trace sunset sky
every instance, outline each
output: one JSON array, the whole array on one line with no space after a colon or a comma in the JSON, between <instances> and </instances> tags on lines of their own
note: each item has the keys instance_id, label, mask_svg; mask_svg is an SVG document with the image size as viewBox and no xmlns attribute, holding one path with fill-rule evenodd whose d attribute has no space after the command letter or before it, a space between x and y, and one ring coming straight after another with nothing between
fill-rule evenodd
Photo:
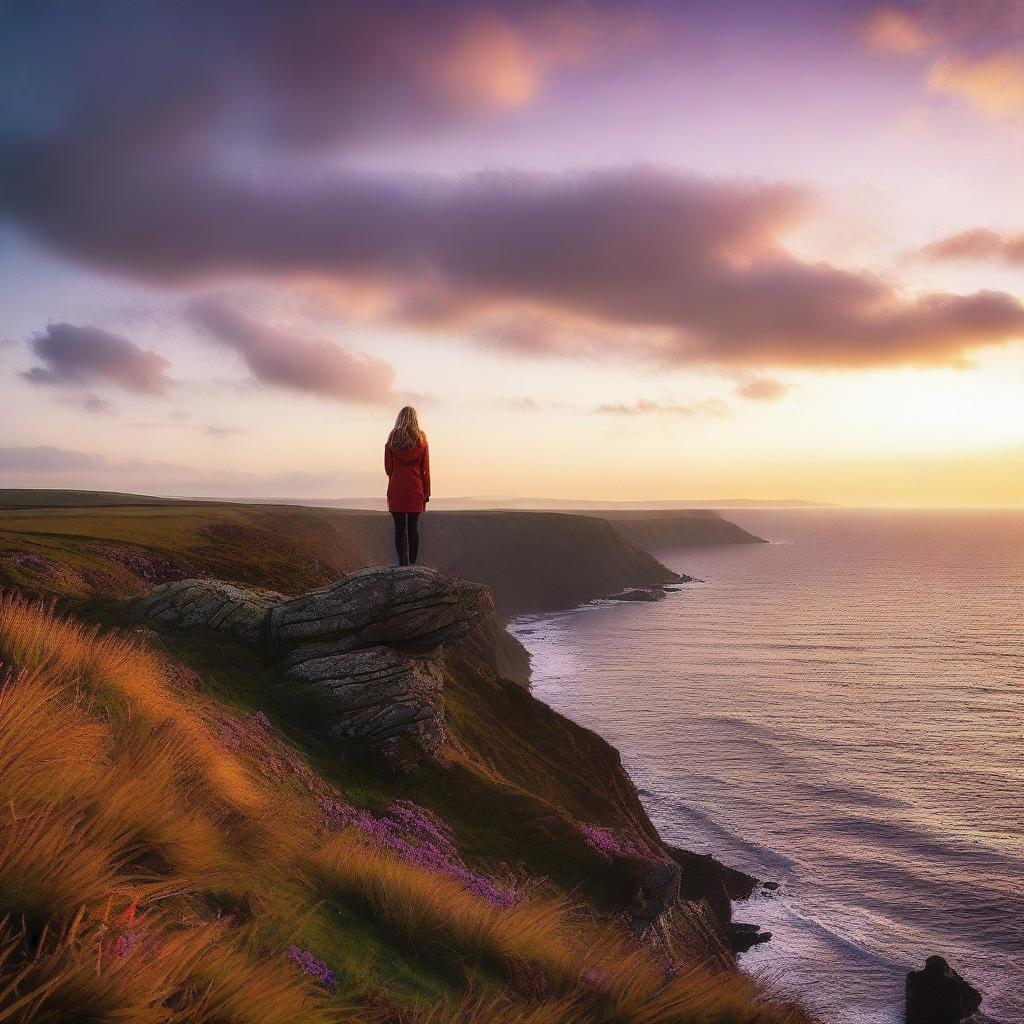
<instances>
[{"instance_id":1,"label":"sunset sky","mask_svg":"<svg viewBox=\"0 0 1024 1024\"><path fill-rule=\"evenodd\" d=\"M888 5L859 2L433 2L344 0L0 3L0 486L103 488L165 494L330 498L382 494L381 448L399 406L414 403L430 438L435 497L505 496L626 500L749 497L869 504L1024 505L1024 1L956 0Z\"/></svg>"}]
</instances>

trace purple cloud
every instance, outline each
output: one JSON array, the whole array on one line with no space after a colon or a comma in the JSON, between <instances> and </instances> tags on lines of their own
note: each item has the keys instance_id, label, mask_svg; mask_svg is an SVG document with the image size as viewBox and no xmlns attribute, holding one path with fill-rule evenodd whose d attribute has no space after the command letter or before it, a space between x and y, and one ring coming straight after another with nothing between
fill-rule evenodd
<instances>
[{"instance_id":1,"label":"purple cloud","mask_svg":"<svg viewBox=\"0 0 1024 1024\"><path fill-rule=\"evenodd\" d=\"M7 44L21 94L35 101L13 111L0 148L0 204L8 217L37 239L78 260L164 283L203 282L226 275L325 280L381 294L384 319L425 328L457 329L466 339L537 355L608 355L732 366L864 366L958 363L970 349L1012 341L1024 333L1024 304L1005 293L907 295L884 278L793 257L779 241L808 206L805 191L785 185L727 182L637 167L564 176L495 172L452 178L356 173L342 159L369 134L391 131L410 136L463 117L529 102L550 75L633 38L622 4L448 3L427 6L316 0L287 5L258 0L238 11L183 0L164 6L99 4L52 25L46 5L31 6ZM218 332L272 382L338 397L374 393L368 383L345 390L357 367L293 338L221 323ZM55 46L63 61L35 59ZM317 367L334 383L316 387Z\"/></svg>"},{"instance_id":2,"label":"purple cloud","mask_svg":"<svg viewBox=\"0 0 1024 1024\"><path fill-rule=\"evenodd\" d=\"M35 333L29 343L34 354L44 365L34 367L24 373L25 379L36 384L79 384L85 382L102 382L113 383L128 391L151 394L164 394L171 383L165 373L170 363L159 354L141 348L127 338L93 327L59 323L49 325L44 331Z\"/></svg>"},{"instance_id":3,"label":"purple cloud","mask_svg":"<svg viewBox=\"0 0 1024 1024\"><path fill-rule=\"evenodd\" d=\"M365 403L385 402L393 399L393 368L383 361L368 355L355 353L328 340L305 337L264 324L247 316L228 304L216 298L206 298L192 303L188 310L191 320L202 328L210 339L239 353L255 377L264 383L292 390L340 400Z\"/></svg>"},{"instance_id":4,"label":"purple cloud","mask_svg":"<svg viewBox=\"0 0 1024 1024\"><path fill-rule=\"evenodd\" d=\"M971 229L934 241L920 250L919 255L938 261L992 261L1015 265L1024 264L1024 234L1008 235L988 229Z\"/></svg>"}]
</instances>

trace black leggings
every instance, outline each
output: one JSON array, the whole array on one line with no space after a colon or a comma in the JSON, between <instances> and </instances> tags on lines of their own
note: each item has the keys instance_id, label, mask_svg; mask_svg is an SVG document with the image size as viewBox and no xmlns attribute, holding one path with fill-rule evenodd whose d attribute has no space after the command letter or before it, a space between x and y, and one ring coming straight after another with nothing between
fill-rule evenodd
<instances>
[{"instance_id":1,"label":"black leggings","mask_svg":"<svg viewBox=\"0 0 1024 1024\"><path fill-rule=\"evenodd\" d=\"M419 513L392 512L395 529L395 545L400 565L416 564L419 544L418 525Z\"/></svg>"}]
</instances>

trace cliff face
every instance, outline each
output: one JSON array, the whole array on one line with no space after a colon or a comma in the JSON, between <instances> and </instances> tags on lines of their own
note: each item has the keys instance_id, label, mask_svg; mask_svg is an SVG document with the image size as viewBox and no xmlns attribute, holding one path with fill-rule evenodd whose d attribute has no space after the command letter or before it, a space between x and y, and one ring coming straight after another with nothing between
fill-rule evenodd
<instances>
[{"instance_id":1,"label":"cliff face","mask_svg":"<svg viewBox=\"0 0 1024 1024\"><path fill-rule=\"evenodd\" d=\"M494 589L496 611L504 617L566 608L634 586L652 586L673 581L676 576L647 552L630 543L604 519L558 513L536 512L453 512L427 516L422 530L427 558L445 570L479 580Z\"/></svg>"},{"instance_id":2,"label":"cliff face","mask_svg":"<svg viewBox=\"0 0 1024 1024\"><path fill-rule=\"evenodd\" d=\"M291 593L313 589L367 565L394 563L391 518L381 513L295 507L162 503L148 506L23 508L0 511L0 579L27 589L82 597L139 595L158 583L203 576ZM709 512L665 516L661 513L565 513L504 511L500 512L428 512L421 524L424 563L488 585L494 590L497 615L505 619L519 614L557 610L633 587L657 586L673 577L648 551L687 544L752 541L757 539Z\"/></svg>"},{"instance_id":3,"label":"cliff face","mask_svg":"<svg viewBox=\"0 0 1024 1024\"><path fill-rule=\"evenodd\" d=\"M731 899L739 873L664 845L650 821L616 751L600 737L562 717L505 677L495 656L491 592L486 587L420 567L376 567L357 571L323 589L292 597L211 580L193 579L160 586L135 605L142 618L166 631L172 652L178 632L216 634L249 647L270 667L274 705L327 744L332 756L346 760L372 758L397 774L444 772L460 763L474 792L459 809L437 807L447 819L465 816L467 806L501 814L484 844L489 854L510 855L510 833L526 848L517 858L536 872L555 877L568 888L589 887L592 898L611 912L626 913L640 932L671 929L672 913L687 900L704 908L704 941L713 955L726 961Z\"/></svg>"},{"instance_id":4,"label":"cliff face","mask_svg":"<svg viewBox=\"0 0 1024 1024\"><path fill-rule=\"evenodd\" d=\"M463 638L494 608L488 588L420 567L371 567L355 572L325 588L294 597L202 579L185 580L158 587L137 604L143 617L164 627L221 633L259 648L278 669L278 697L284 703L298 702L317 718L317 729L347 752L373 750L391 767L411 771L422 759L436 757L445 739L441 670L436 653L441 646Z\"/></svg>"},{"instance_id":5,"label":"cliff face","mask_svg":"<svg viewBox=\"0 0 1024 1024\"><path fill-rule=\"evenodd\" d=\"M703 510L665 510L661 511L612 511L597 513L580 513L598 515L610 523L616 531L634 545L652 553L687 547L726 544L764 543L763 539L752 534L714 512Z\"/></svg>"}]
</instances>

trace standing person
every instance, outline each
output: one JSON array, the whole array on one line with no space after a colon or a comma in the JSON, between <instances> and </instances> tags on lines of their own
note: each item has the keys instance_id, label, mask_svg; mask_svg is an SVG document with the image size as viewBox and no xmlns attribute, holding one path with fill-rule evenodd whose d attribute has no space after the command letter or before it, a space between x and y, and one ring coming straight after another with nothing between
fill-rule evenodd
<instances>
[{"instance_id":1,"label":"standing person","mask_svg":"<svg viewBox=\"0 0 1024 1024\"><path fill-rule=\"evenodd\" d=\"M419 427L417 415L414 408L407 406L401 409L385 445L384 460L385 471L389 479L387 493L388 508L394 519L396 550L400 565L416 564L419 544L418 519L430 497L429 451L426 436Z\"/></svg>"}]
</instances>

